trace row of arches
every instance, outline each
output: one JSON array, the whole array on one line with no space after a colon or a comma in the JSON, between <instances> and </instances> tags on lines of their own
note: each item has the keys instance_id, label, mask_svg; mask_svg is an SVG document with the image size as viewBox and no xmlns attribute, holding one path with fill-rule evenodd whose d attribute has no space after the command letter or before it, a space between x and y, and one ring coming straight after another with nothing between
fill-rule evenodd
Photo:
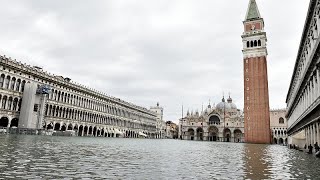
<instances>
[{"instance_id":1,"label":"row of arches","mask_svg":"<svg viewBox=\"0 0 320 180\"><path fill-rule=\"evenodd\" d=\"M68 123L70 124L55 122L51 122L47 124L43 127L47 130L51 129L55 131L69 131L71 130L76 132L78 137L79 136L84 136L105 137L122 137L133 138L137 138L140 136L138 131L130 130L116 130L112 128L106 128L98 126L92 125L76 124ZM145 134L147 137L152 138L156 138L157 136L153 133L151 133L147 131L142 131L141 133Z\"/></svg>"},{"instance_id":2,"label":"row of arches","mask_svg":"<svg viewBox=\"0 0 320 180\"><path fill-rule=\"evenodd\" d=\"M285 130L273 130L274 137L275 136L286 136L287 135L287 131Z\"/></svg>"},{"instance_id":3,"label":"row of arches","mask_svg":"<svg viewBox=\"0 0 320 180\"><path fill-rule=\"evenodd\" d=\"M247 48L258 47L259 46L260 48L261 44L261 40L256 40L252 41L247 41Z\"/></svg>"},{"instance_id":4,"label":"row of arches","mask_svg":"<svg viewBox=\"0 0 320 180\"><path fill-rule=\"evenodd\" d=\"M273 144L275 144L286 145L287 143L287 138L273 138Z\"/></svg>"},{"instance_id":5,"label":"row of arches","mask_svg":"<svg viewBox=\"0 0 320 180\"><path fill-rule=\"evenodd\" d=\"M94 100L93 98L87 98L76 95L58 90L52 89L50 94L49 95L49 99L51 100L65 103L80 107L89 109L102 112L105 112L109 114L120 116L128 118L140 119L147 120L151 120L151 117L147 115L143 115L139 113L132 112L132 111L126 108L122 108L116 107L109 102L98 100ZM110 104L105 104L108 103Z\"/></svg>"},{"instance_id":6,"label":"row of arches","mask_svg":"<svg viewBox=\"0 0 320 180\"><path fill-rule=\"evenodd\" d=\"M4 116L0 118L0 128L14 127L18 127L19 118L18 120L18 118L14 118L10 120L8 117Z\"/></svg>"},{"instance_id":7,"label":"row of arches","mask_svg":"<svg viewBox=\"0 0 320 180\"><path fill-rule=\"evenodd\" d=\"M131 128L139 128L149 130L155 130L156 127L154 125L150 125L145 123L137 122L132 122L127 120L123 120L109 116L101 114L94 113L81 110L52 105L46 105L45 114L46 116L56 118L63 118L67 119L80 121L93 123L117 126Z\"/></svg>"},{"instance_id":8,"label":"row of arches","mask_svg":"<svg viewBox=\"0 0 320 180\"><path fill-rule=\"evenodd\" d=\"M9 110L14 111L20 111L22 102L22 98L18 97L14 97L1 94L0 95L0 104L1 109Z\"/></svg>"},{"instance_id":9,"label":"row of arches","mask_svg":"<svg viewBox=\"0 0 320 180\"><path fill-rule=\"evenodd\" d=\"M185 131L184 133L185 139L192 140L201 140L214 141L233 142L242 142L243 140L243 134L241 130L239 129L235 129L233 132L228 128L223 129L222 136L221 138L219 135L219 129L215 126L211 126L208 128L208 132L204 132L203 128L202 127L198 127L195 131L193 128L189 128L186 133Z\"/></svg>"},{"instance_id":10,"label":"row of arches","mask_svg":"<svg viewBox=\"0 0 320 180\"><path fill-rule=\"evenodd\" d=\"M16 91L21 92L25 91L24 90L25 85L26 81L15 77L11 77L10 75L1 74L0 77L0 88L2 88Z\"/></svg>"}]
</instances>

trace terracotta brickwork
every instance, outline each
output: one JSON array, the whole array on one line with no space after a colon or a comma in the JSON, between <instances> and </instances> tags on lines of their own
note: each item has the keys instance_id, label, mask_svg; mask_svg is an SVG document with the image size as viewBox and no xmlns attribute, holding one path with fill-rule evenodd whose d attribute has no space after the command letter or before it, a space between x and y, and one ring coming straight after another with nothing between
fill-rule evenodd
<instances>
[{"instance_id":1,"label":"terracotta brickwork","mask_svg":"<svg viewBox=\"0 0 320 180\"><path fill-rule=\"evenodd\" d=\"M252 57L244 59L244 111L245 133L245 142L252 143L270 143L271 141L270 121L269 106L268 80L267 71L267 67L266 56L260 57Z\"/></svg>"}]
</instances>

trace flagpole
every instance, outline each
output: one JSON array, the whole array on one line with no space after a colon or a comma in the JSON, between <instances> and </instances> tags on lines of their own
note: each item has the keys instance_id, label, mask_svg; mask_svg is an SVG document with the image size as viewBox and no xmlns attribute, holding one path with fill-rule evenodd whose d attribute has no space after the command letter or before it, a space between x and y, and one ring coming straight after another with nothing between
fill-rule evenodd
<instances>
[{"instance_id":1,"label":"flagpole","mask_svg":"<svg viewBox=\"0 0 320 180\"><path fill-rule=\"evenodd\" d=\"M182 141L182 134L183 120L183 102L182 104L182 108L181 121L180 134L180 138Z\"/></svg>"}]
</instances>

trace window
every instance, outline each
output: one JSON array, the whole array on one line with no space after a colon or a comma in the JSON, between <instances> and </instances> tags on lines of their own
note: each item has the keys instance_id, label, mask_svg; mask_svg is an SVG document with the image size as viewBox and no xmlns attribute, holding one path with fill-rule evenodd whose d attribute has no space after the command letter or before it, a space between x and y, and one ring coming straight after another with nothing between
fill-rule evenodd
<instances>
[{"instance_id":1,"label":"window","mask_svg":"<svg viewBox=\"0 0 320 180\"><path fill-rule=\"evenodd\" d=\"M26 81L23 80L21 86L21 92L25 91L24 90L25 85Z\"/></svg>"},{"instance_id":2,"label":"window","mask_svg":"<svg viewBox=\"0 0 320 180\"><path fill-rule=\"evenodd\" d=\"M1 74L0 79L0 88L2 88L3 87L5 75L3 74Z\"/></svg>"},{"instance_id":3,"label":"window","mask_svg":"<svg viewBox=\"0 0 320 180\"><path fill-rule=\"evenodd\" d=\"M16 85L16 91L19 91L20 89L20 85L21 81L22 80L18 79Z\"/></svg>"},{"instance_id":4,"label":"window","mask_svg":"<svg viewBox=\"0 0 320 180\"><path fill-rule=\"evenodd\" d=\"M2 100L2 109L5 109L7 100L7 96L4 96Z\"/></svg>"},{"instance_id":5,"label":"window","mask_svg":"<svg viewBox=\"0 0 320 180\"><path fill-rule=\"evenodd\" d=\"M281 116L279 119L279 124L284 124L284 120Z\"/></svg>"},{"instance_id":6,"label":"window","mask_svg":"<svg viewBox=\"0 0 320 180\"><path fill-rule=\"evenodd\" d=\"M5 80L5 84L4 88L7 89L9 89L9 83L11 78L9 77L11 76L7 76L7 78Z\"/></svg>"},{"instance_id":7,"label":"window","mask_svg":"<svg viewBox=\"0 0 320 180\"><path fill-rule=\"evenodd\" d=\"M16 82L16 78L14 76L11 81L10 89L13 90L14 90L15 82Z\"/></svg>"},{"instance_id":8,"label":"window","mask_svg":"<svg viewBox=\"0 0 320 180\"><path fill-rule=\"evenodd\" d=\"M34 108L33 111L36 112L38 111L38 104L34 104Z\"/></svg>"}]
</instances>

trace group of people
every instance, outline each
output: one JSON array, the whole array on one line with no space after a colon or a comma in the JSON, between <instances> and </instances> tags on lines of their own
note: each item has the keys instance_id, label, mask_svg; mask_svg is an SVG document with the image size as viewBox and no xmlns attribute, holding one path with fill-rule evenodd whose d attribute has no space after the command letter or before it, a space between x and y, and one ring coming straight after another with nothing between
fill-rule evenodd
<instances>
[{"instance_id":1,"label":"group of people","mask_svg":"<svg viewBox=\"0 0 320 180\"><path fill-rule=\"evenodd\" d=\"M313 147L311 143L307 148L307 145L305 145L305 149L308 148L308 153L311 154L313 153ZM320 150L320 148L317 141L314 145L315 151L315 152L317 155Z\"/></svg>"}]
</instances>

